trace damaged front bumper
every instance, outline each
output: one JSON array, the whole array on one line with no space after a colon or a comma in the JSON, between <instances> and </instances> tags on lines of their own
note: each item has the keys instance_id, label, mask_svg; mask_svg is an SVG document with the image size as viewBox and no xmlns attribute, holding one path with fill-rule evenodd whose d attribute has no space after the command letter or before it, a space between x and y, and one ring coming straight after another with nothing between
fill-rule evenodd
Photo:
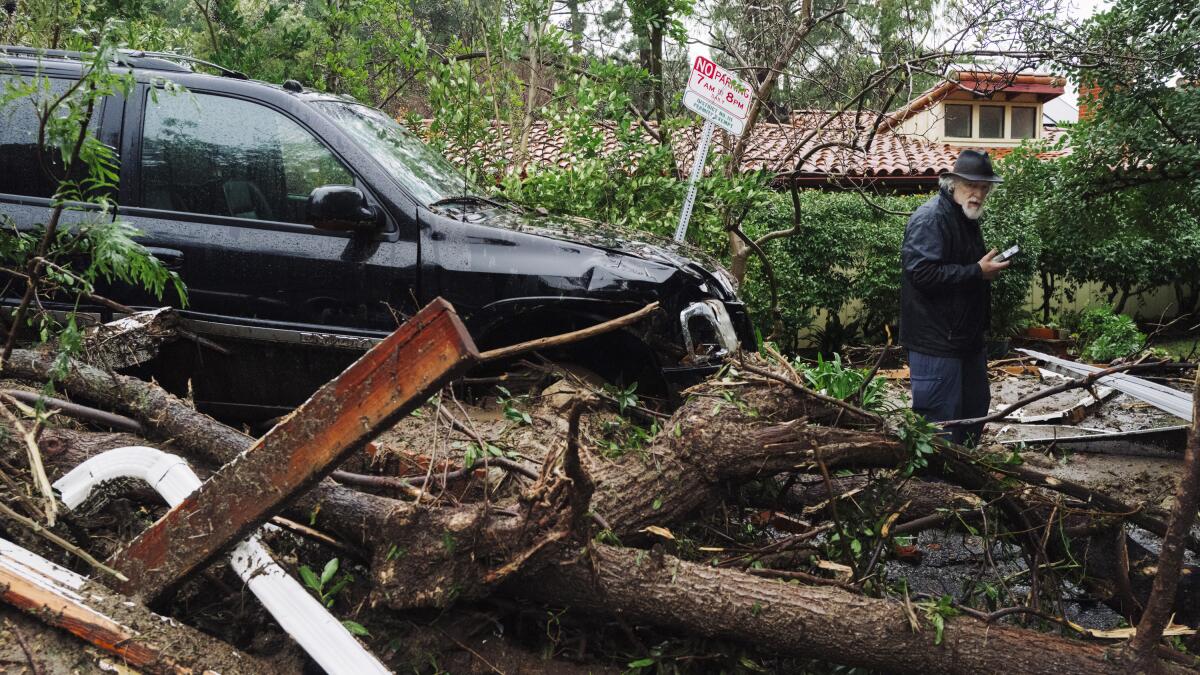
<instances>
[{"instance_id":1,"label":"damaged front bumper","mask_svg":"<svg viewBox=\"0 0 1200 675\"><path fill-rule=\"evenodd\" d=\"M697 383L721 369L727 359L742 349L751 350L756 348L753 329L745 306L739 302L724 302L711 298L689 304L680 312L679 318L686 354L677 366L662 368L663 378L677 391Z\"/></svg>"},{"instance_id":2,"label":"damaged front bumper","mask_svg":"<svg viewBox=\"0 0 1200 675\"><path fill-rule=\"evenodd\" d=\"M691 355L705 355L711 358L724 358L736 352L740 345L732 320L723 302L712 298L693 303L681 311L679 319L687 353Z\"/></svg>"}]
</instances>

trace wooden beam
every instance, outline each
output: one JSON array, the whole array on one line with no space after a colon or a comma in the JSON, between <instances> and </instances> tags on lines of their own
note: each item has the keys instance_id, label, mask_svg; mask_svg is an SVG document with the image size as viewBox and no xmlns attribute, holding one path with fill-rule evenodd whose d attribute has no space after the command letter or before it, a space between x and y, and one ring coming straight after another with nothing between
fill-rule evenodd
<instances>
[{"instance_id":1,"label":"wooden beam","mask_svg":"<svg viewBox=\"0 0 1200 675\"><path fill-rule=\"evenodd\" d=\"M478 351L452 307L440 297L368 352L230 463L224 466L192 494L110 559L111 564L131 579L122 583L119 590L152 603L223 551L227 550L281 510L292 497L316 484L346 458L478 361Z\"/></svg>"},{"instance_id":2,"label":"wooden beam","mask_svg":"<svg viewBox=\"0 0 1200 675\"><path fill-rule=\"evenodd\" d=\"M0 600L31 614L47 624L58 627L148 673L191 674L202 672L220 672L226 675L279 672L268 663L241 653L229 646L196 630L155 614L98 583L91 581L4 540L0 540Z\"/></svg>"}]
</instances>

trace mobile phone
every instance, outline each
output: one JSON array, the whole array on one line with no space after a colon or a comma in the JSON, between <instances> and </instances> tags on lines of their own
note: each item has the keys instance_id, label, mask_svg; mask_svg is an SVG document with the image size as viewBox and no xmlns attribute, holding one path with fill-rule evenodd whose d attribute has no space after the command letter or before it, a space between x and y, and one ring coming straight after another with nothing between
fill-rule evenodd
<instances>
[{"instance_id":1,"label":"mobile phone","mask_svg":"<svg viewBox=\"0 0 1200 675\"><path fill-rule=\"evenodd\" d=\"M1019 253L1019 245L1013 245L1011 248L1007 249L996 256L993 260L995 262L1004 262L1010 259L1014 256Z\"/></svg>"}]
</instances>

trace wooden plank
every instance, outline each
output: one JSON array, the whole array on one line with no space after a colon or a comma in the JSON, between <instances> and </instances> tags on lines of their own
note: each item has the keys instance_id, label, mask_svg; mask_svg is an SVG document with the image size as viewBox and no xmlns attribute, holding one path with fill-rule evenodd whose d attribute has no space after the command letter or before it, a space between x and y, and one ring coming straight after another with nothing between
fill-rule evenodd
<instances>
[{"instance_id":1,"label":"wooden plank","mask_svg":"<svg viewBox=\"0 0 1200 675\"><path fill-rule=\"evenodd\" d=\"M239 653L231 647L197 631L155 614L96 582L89 581L32 553L0 539L0 600L31 614L47 624L61 628L119 658L125 663L149 673L189 674L212 671L228 674L273 672L272 667L259 660ZM150 628L151 632L143 633L130 625L134 623Z\"/></svg>"},{"instance_id":2,"label":"wooden plank","mask_svg":"<svg viewBox=\"0 0 1200 675\"><path fill-rule=\"evenodd\" d=\"M130 578L119 590L153 603L189 575L238 542L284 507L292 497L316 484L346 458L478 361L478 350L451 306L440 297L370 350L234 460L224 466L192 494L110 559L110 564Z\"/></svg>"}]
</instances>

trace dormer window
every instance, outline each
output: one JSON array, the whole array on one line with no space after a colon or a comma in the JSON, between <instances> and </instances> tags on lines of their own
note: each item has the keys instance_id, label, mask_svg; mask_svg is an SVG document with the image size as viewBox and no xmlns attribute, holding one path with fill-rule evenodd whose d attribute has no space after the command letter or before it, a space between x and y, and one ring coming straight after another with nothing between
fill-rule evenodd
<instances>
[{"instance_id":1,"label":"dormer window","mask_svg":"<svg viewBox=\"0 0 1200 675\"><path fill-rule=\"evenodd\" d=\"M984 103L953 103L947 102L943 104L944 118L944 136L949 139L1008 141L1016 141L1037 137L1037 121L1038 107L1034 105L1000 105Z\"/></svg>"}]
</instances>

